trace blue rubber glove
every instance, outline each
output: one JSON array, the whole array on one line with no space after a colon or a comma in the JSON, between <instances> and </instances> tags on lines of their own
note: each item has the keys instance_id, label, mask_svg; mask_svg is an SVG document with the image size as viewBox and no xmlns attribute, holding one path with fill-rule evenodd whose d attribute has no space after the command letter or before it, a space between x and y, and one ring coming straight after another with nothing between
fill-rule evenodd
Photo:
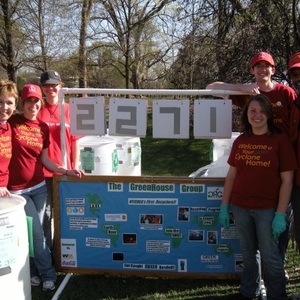
<instances>
[{"instance_id":1,"label":"blue rubber glove","mask_svg":"<svg viewBox=\"0 0 300 300\"><path fill-rule=\"evenodd\" d=\"M276 211L274 218L272 222L272 231L274 238L278 239L277 238L281 235L280 234L284 232L286 228L286 214L281 213L277 212Z\"/></svg>"},{"instance_id":2,"label":"blue rubber glove","mask_svg":"<svg viewBox=\"0 0 300 300\"><path fill-rule=\"evenodd\" d=\"M220 209L219 217L219 221L223 227L228 228L229 228L229 209L228 204L221 204Z\"/></svg>"}]
</instances>

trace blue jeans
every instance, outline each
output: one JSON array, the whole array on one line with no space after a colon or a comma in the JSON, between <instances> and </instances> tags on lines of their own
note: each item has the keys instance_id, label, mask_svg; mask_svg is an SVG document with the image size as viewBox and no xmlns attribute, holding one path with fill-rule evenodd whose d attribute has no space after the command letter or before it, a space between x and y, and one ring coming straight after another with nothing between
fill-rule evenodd
<instances>
[{"instance_id":1,"label":"blue jeans","mask_svg":"<svg viewBox=\"0 0 300 300\"><path fill-rule=\"evenodd\" d=\"M300 186L295 186L295 184L293 188L291 200L294 214L294 230L295 238L298 250L299 252L300 250Z\"/></svg>"},{"instance_id":2,"label":"blue jeans","mask_svg":"<svg viewBox=\"0 0 300 300\"><path fill-rule=\"evenodd\" d=\"M43 225L44 234L46 239L46 243L52 254L53 252L52 233L52 220L53 200L53 195L52 197L53 190L52 177L48 178L46 178L47 196Z\"/></svg>"},{"instance_id":3,"label":"blue jeans","mask_svg":"<svg viewBox=\"0 0 300 300\"><path fill-rule=\"evenodd\" d=\"M279 252L278 244L278 240L273 237L272 230L272 222L274 217L275 211L274 209L257 210L251 210L232 205L232 210L236 224L237 229L239 236L240 246L242 251L244 267L244 271L242 276L240 292L247 297L254 297L259 295L260 285L259 267L256 260L257 249L259 249L265 274L264 279L267 290L267 300L287 300L283 262Z\"/></svg>"},{"instance_id":4,"label":"blue jeans","mask_svg":"<svg viewBox=\"0 0 300 300\"><path fill-rule=\"evenodd\" d=\"M287 226L285 231L280 235L278 240L279 244L279 251L285 266L286 257L286 253L291 234L292 229L293 213L292 205L293 204L289 203L286 213L286 222Z\"/></svg>"},{"instance_id":5,"label":"blue jeans","mask_svg":"<svg viewBox=\"0 0 300 300\"><path fill-rule=\"evenodd\" d=\"M50 252L46 244L42 227L45 210L46 199L47 195L46 184L40 187L31 191L20 194L22 196L26 199L26 203L24 207L26 215L32 217L33 227L33 236L34 258L34 262L31 258L30 267L31 277L37 275L36 268L41 277L43 282L49 280L56 281L56 273L54 268L52 265L52 261Z\"/></svg>"}]
</instances>

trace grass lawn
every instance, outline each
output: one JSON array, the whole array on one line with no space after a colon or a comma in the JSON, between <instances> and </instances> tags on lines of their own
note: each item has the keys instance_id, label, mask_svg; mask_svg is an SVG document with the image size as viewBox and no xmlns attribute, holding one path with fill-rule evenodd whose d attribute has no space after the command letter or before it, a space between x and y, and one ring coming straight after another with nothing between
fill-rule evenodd
<instances>
[{"instance_id":1,"label":"grass lawn","mask_svg":"<svg viewBox=\"0 0 300 300\"><path fill-rule=\"evenodd\" d=\"M223 280L201 279L178 279L156 278L127 277L119 276L95 275L83 275L73 274L59 298L62 300L154 300L194 300L198 299L217 300L238 300L238 296L239 280ZM291 278L287 282L287 291L289 296L300 292L300 274L298 268L300 266L299 255L290 242L287 257L287 269ZM32 300L50 300L54 296L55 292L43 292L41 287L32 287ZM61 283L66 274L58 274L57 286Z\"/></svg>"}]
</instances>

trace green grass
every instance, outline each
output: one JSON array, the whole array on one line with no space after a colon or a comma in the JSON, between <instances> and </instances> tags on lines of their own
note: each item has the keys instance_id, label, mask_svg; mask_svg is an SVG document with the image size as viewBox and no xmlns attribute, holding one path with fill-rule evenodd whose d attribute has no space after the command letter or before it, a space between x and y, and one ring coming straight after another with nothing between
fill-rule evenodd
<instances>
[{"instance_id":1,"label":"green grass","mask_svg":"<svg viewBox=\"0 0 300 300\"><path fill-rule=\"evenodd\" d=\"M157 300L194 300L198 299L215 300L237 300L238 296L239 280L190 279L150 278L98 275L83 275L73 274L59 298L61 300ZM290 242L289 248L287 254L287 269L291 278L287 282L287 291L289 296L300 292L300 275L298 269L300 265L299 255ZM43 292L41 287L32 287L32 300L50 300L54 296L55 292ZM58 274L57 286L61 283L64 278L65 274Z\"/></svg>"},{"instance_id":2,"label":"green grass","mask_svg":"<svg viewBox=\"0 0 300 300\"><path fill-rule=\"evenodd\" d=\"M188 176L202 166L209 164L209 151L211 140L189 139L190 140L162 139L154 139L150 136L145 138L141 138L142 156L141 162L142 174L144 176Z\"/></svg>"}]
</instances>

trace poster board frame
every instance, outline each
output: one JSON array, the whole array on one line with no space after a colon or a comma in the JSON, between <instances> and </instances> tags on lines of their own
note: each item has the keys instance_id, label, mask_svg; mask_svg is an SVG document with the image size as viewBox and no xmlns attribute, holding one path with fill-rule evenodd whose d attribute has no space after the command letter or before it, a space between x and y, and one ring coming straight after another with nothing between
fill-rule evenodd
<instances>
[{"instance_id":1,"label":"poster board frame","mask_svg":"<svg viewBox=\"0 0 300 300\"><path fill-rule=\"evenodd\" d=\"M53 182L54 232L54 243L55 267L57 271L67 273L90 274L95 274L119 276L157 277L174 278L191 278L234 279L241 278L241 273L217 273L201 272L197 273L193 272L192 273L186 272L177 272L145 271L141 272L137 270L113 270L94 268L69 267L61 266L61 232L60 209L59 188L60 182L91 182L95 183L99 182L130 183L164 183L197 184L219 184L223 185L225 181L225 178L202 178L180 177L141 176L85 176L80 179L74 177L63 175L54 175Z\"/></svg>"}]
</instances>

